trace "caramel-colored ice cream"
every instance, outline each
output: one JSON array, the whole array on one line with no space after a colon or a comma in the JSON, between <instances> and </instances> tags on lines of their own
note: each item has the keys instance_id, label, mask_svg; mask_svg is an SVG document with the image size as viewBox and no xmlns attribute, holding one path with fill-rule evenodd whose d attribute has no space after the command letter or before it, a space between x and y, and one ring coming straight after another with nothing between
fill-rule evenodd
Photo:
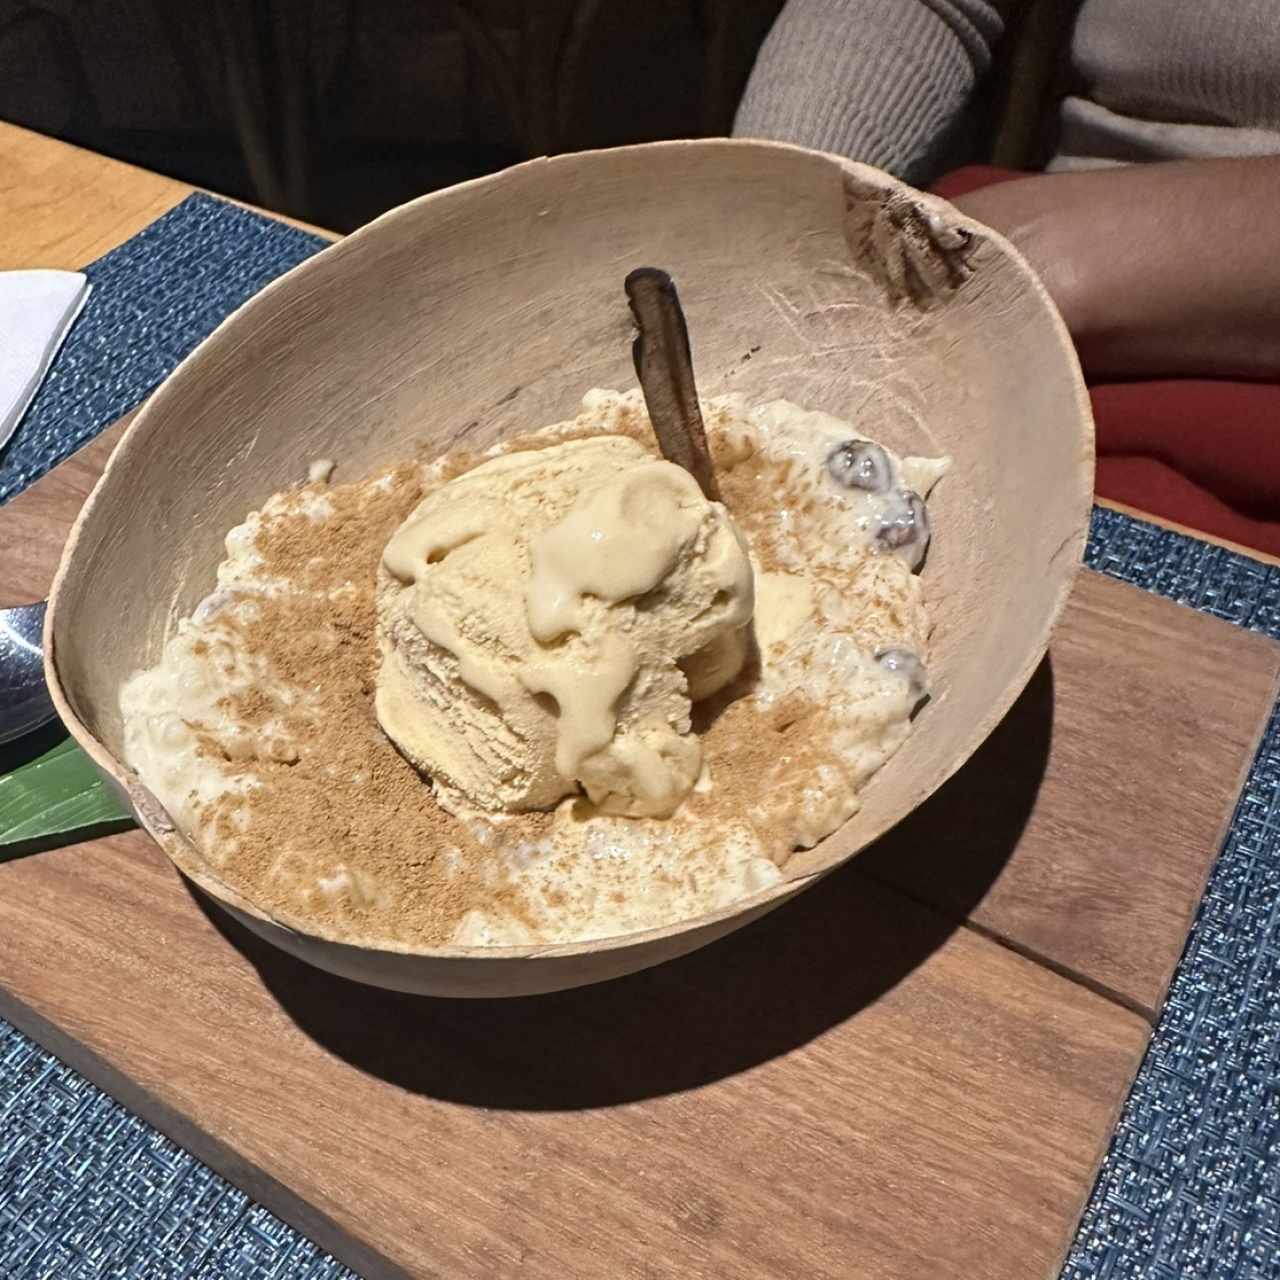
<instances>
[{"instance_id":1,"label":"caramel-colored ice cream","mask_svg":"<svg viewBox=\"0 0 1280 1280\"><path fill-rule=\"evenodd\" d=\"M581 790L599 811L641 817L668 817L696 782L703 762L699 740L690 731L691 696L705 696L737 675L745 655L745 629L753 613L753 574L745 546L723 505L707 501L689 474L624 437L605 435L493 459L430 494L395 533L383 554L379 588L379 638L384 656L375 698L378 720L406 755L434 780L439 800L455 813L542 810ZM700 677L691 691L686 666Z\"/></svg>"}]
</instances>

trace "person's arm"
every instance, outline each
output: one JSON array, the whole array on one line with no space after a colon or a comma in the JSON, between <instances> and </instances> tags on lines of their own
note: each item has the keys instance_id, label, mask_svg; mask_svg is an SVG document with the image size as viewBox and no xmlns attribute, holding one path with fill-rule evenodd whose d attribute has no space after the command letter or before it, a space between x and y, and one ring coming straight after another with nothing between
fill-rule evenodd
<instances>
[{"instance_id":1,"label":"person's arm","mask_svg":"<svg viewBox=\"0 0 1280 1280\"><path fill-rule=\"evenodd\" d=\"M1001 14L1016 6L1019 0L789 0L762 46L737 114L734 135L787 141L841 154L882 168L920 185L936 177L944 145L991 60L991 52L1004 30Z\"/></svg>"},{"instance_id":2,"label":"person's arm","mask_svg":"<svg viewBox=\"0 0 1280 1280\"><path fill-rule=\"evenodd\" d=\"M1062 312L1089 374L1108 376L1210 376L1256 378L1280 376L1280 156L1140 165L1082 173L1041 175L978 190L953 202L965 213L1007 235L1036 267Z\"/></svg>"}]
</instances>

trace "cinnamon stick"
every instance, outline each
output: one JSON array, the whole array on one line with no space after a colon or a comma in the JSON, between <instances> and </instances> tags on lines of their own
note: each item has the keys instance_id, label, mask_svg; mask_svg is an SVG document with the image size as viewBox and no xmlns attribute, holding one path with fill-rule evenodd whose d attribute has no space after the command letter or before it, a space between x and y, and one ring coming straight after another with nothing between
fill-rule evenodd
<instances>
[{"instance_id":1,"label":"cinnamon stick","mask_svg":"<svg viewBox=\"0 0 1280 1280\"><path fill-rule=\"evenodd\" d=\"M639 333L633 344L633 360L653 428L663 457L689 471L709 500L719 501L719 493L696 391L687 326L674 283L667 272L651 267L640 267L627 274L624 286Z\"/></svg>"}]
</instances>

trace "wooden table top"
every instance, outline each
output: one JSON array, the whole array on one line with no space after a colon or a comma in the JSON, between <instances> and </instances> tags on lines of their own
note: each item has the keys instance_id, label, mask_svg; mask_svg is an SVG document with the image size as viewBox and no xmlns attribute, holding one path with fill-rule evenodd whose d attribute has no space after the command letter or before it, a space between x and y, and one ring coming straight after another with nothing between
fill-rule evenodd
<instances>
[{"instance_id":1,"label":"wooden table top","mask_svg":"<svg viewBox=\"0 0 1280 1280\"><path fill-rule=\"evenodd\" d=\"M43 136L0 121L0 271L36 267L76 270L128 239L189 195L193 187Z\"/></svg>"},{"instance_id":2,"label":"wooden table top","mask_svg":"<svg viewBox=\"0 0 1280 1280\"><path fill-rule=\"evenodd\" d=\"M199 188L0 121L0 270L43 268L76 270L125 242ZM325 236L333 234L288 217L281 220Z\"/></svg>"}]
</instances>

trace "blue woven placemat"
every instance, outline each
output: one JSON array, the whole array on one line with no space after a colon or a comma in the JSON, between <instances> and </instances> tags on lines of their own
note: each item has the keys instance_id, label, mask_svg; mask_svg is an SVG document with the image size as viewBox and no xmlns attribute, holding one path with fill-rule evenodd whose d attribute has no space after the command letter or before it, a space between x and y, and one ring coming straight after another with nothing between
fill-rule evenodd
<instances>
[{"instance_id":1,"label":"blue woven placemat","mask_svg":"<svg viewBox=\"0 0 1280 1280\"><path fill-rule=\"evenodd\" d=\"M0 454L0 503L33 482L143 400L184 357L233 310L278 276L328 243L321 238L206 195L193 195L135 236L85 269L94 290L15 436Z\"/></svg>"},{"instance_id":2,"label":"blue woven placemat","mask_svg":"<svg viewBox=\"0 0 1280 1280\"><path fill-rule=\"evenodd\" d=\"M1280 710L1273 711L1148 1050L1115 1133L1063 1275L1071 1278L1270 1280L1280 1274ZM1115 513L1096 510L1086 559L1091 568L1280 640L1280 569Z\"/></svg>"},{"instance_id":3,"label":"blue woven placemat","mask_svg":"<svg viewBox=\"0 0 1280 1280\"><path fill-rule=\"evenodd\" d=\"M1277 1280L1280 1276L1280 719L1268 727L1153 1039L1111 1144L1063 1275L1071 1280L1120 1280ZM353 1274L10 1026L0 1021L0 1276L7 1280L170 1280L333 1280ZM247 296L323 244L316 238L209 197L194 196L89 270L97 289L10 448L0 456L0 502L36 478L139 401L200 338ZM1280 639L1280 570L1112 512L1096 511L1087 561L1102 572Z\"/></svg>"}]
</instances>

